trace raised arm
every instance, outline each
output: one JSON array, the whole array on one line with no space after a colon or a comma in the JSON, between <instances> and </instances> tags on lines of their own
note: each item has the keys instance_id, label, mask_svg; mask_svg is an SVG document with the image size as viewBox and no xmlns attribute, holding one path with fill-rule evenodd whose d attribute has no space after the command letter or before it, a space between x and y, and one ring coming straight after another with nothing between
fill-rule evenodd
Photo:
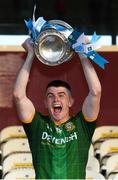
<instances>
[{"instance_id":1,"label":"raised arm","mask_svg":"<svg viewBox=\"0 0 118 180\"><path fill-rule=\"evenodd\" d=\"M97 117L99 112L100 106L101 90L101 85L97 75L94 68L91 63L89 59L87 58L80 58L84 73L88 86L89 90L88 96L86 97L84 102L83 104L82 111L84 115L86 120L88 121L92 121L96 120Z\"/></svg>"},{"instance_id":2,"label":"raised arm","mask_svg":"<svg viewBox=\"0 0 118 180\"><path fill-rule=\"evenodd\" d=\"M22 122L27 123L31 122L33 118L35 113L35 109L34 106L31 101L27 96L26 94L26 90L29 78L31 68L34 57L35 56L33 48L31 44L31 39L27 39L22 45L25 50L27 51L27 55L26 59L19 72L15 83L14 88L13 95L14 99L18 114L19 118Z\"/></svg>"}]
</instances>

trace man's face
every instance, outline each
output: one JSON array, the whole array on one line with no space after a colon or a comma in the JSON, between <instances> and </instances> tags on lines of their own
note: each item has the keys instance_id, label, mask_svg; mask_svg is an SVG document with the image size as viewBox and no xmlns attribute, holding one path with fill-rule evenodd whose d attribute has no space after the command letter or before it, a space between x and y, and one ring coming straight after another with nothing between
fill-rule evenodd
<instances>
[{"instance_id":1,"label":"man's face","mask_svg":"<svg viewBox=\"0 0 118 180\"><path fill-rule=\"evenodd\" d=\"M58 121L63 122L67 121L69 118L69 109L72 105L73 103L73 99L70 92L65 88L63 87L49 87L46 92L45 104L49 112L49 114L52 120L56 122Z\"/></svg>"}]
</instances>

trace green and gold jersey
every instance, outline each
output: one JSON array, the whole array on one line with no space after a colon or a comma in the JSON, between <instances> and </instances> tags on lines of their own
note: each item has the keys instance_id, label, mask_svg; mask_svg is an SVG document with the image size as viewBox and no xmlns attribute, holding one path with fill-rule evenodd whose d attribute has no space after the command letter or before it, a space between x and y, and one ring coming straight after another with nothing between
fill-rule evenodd
<instances>
[{"instance_id":1,"label":"green and gold jersey","mask_svg":"<svg viewBox=\"0 0 118 180\"><path fill-rule=\"evenodd\" d=\"M75 117L73 117L66 122L58 126L46 116L42 116L40 113L36 112L35 116L32 122L27 124L23 124L26 133L29 141L29 143L31 150L33 159L33 163L35 170L36 175L36 179L85 179L86 164L88 159L88 151L91 143L91 139L95 128L95 122L86 122L84 119L82 112L78 113Z\"/></svg>"}]
</instances>

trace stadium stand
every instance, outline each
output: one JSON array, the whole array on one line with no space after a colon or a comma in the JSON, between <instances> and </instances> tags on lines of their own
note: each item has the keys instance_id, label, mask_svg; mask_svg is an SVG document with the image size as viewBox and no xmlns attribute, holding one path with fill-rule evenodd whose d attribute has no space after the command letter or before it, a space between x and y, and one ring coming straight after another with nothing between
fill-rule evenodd
<instances>
[{"instance_id":1,"label":"stadium stand","mask_svg":"<svg viewBox=\"0 0 118 180\"><path fill-rule=\"evenodd\" d=\"M0 146L1 164L0 168L1 174L1 179L3 179L7 180L12 178L14 180L21 180L21 179L25 180L27 179L34 180L35 176L35 175L32 163L32 157L29 146L28 141L28 140L22 126L20 125L16 125L18 126L9 126L4 128L0 133ZM100 126L102 127L97 127L93 136L92 143L90 147L88 161L86 168L86 180L95 180L99 179L106 180L117 180L118 176L118 126ZM96 150L99 150L99 159L96 155Z\"/></svg>"}]
</instances>

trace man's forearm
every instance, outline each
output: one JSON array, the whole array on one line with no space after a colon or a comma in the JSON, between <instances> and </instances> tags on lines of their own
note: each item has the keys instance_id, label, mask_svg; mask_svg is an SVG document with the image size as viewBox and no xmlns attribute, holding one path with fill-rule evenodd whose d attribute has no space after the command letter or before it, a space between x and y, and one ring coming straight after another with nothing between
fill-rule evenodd
<instances>
[{"instance_id":1,"label":"man's forearm","mask_svg":"<svg viewBox=\"0 0 118 180\"><path fill-rule=\"evenodd\" d=\"M84 59L80 59L83 69L86 80L89 88L89 92L93 95L95 95L100 92L101 92L101 85L96 72L92 64L89 60L88 58L82 58Z\"/></svg>"},{"instance_id":2,"label":"man's forearm","mask_svg":"<svg viewBox=\"0 0 118 180\"><path fill-rule=\"evenodd\" d=\"M32 64L34 56L35 55L33 55L29 53L27 56L27 57L24 64L22 66L17 77L16 82L14 88L14 95L22 97L21 96L27 95L26 94L26 89L29 78L29 76L31 69Z\"/></svg>"}]
</instances>

